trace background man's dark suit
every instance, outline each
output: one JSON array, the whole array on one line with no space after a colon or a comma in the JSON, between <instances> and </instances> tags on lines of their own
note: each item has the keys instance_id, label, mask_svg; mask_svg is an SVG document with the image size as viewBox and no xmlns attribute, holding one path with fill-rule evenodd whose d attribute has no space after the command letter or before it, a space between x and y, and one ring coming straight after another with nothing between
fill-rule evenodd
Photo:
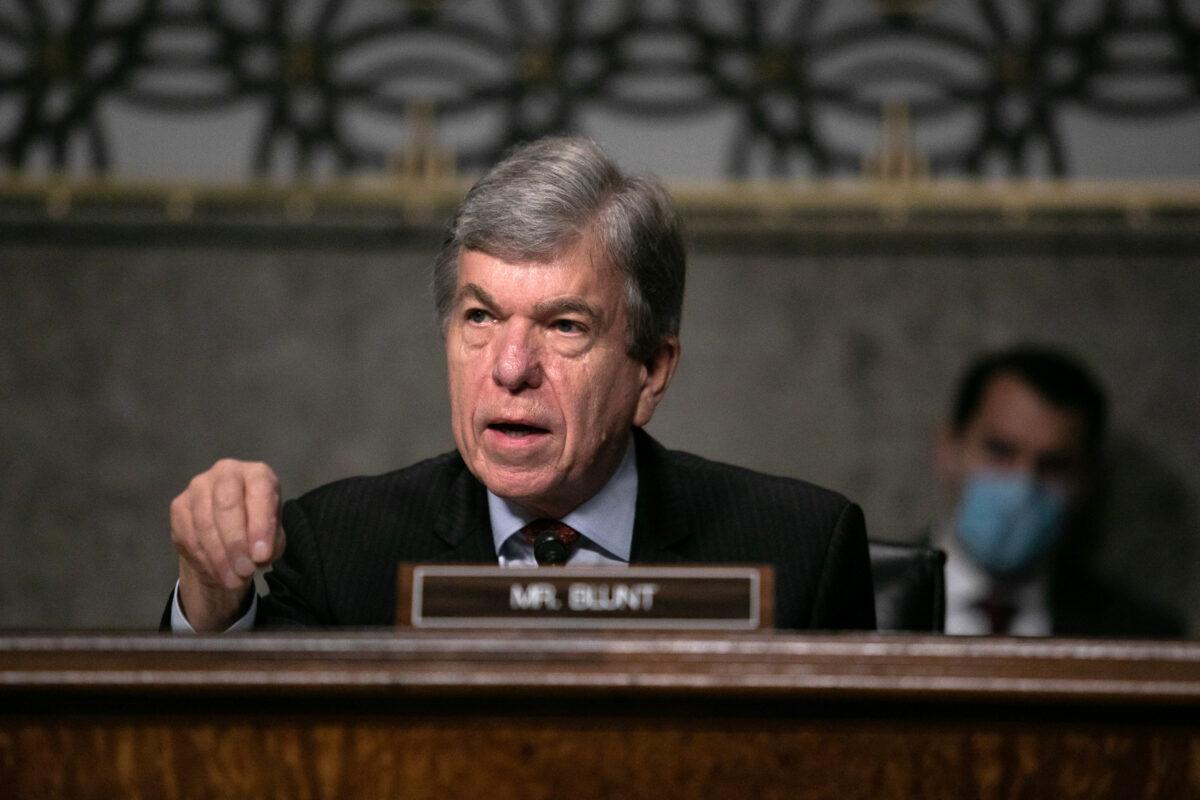
<instances>
[{"instance_id":1,"label":"background man's dark suit","mask_svg":"<svg viewBox=\"0 0 1200 800\"><path fill-rule=\"evenodd\" d=\"M646 434L636 430L639 487L631 561L637 563L770 563L776 568L776 626L782 628L846 629L874 627L874 608L864 524L860 509L838 494L799 481L768 476L665 449ZM285 504L281 517L288 535L287 550L268 577L271 594L260 601L259 627L299 625L377 626L394 624L397 566L402 562L497 563L484 489L454 451L386 475L337 481Z\"/></svg>"}]
</instances>

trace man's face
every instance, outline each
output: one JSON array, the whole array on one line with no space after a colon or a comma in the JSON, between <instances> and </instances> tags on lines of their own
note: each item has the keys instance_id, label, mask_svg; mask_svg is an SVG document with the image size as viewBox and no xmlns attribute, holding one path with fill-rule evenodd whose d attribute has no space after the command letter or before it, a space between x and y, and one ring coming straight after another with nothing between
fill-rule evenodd
<instances>
[{"instance_id":1,"label":"man's face","mask_svg":"<svg viewBox=\"0 0 1200 800\"><path fill-rule=\"evenodd\" d=\"M977 412L961 432L947 434L939 448L939 465L944 476L957 489L970 474L983 471L1027 474L1045 485L1059 489L1068 500L1076 495L1084 469L1085 443L1085 423L1080 412L1057 407L1049 403L1024 381L1012 374L1000 373L992 378L986 387Z\"/></svg>"},{"instance_id":2,"label":"man's face","mask_svg":"<svg viewBox=\"0 0 1200 800\"><path fill-rule=\"evenodd\" d=\"M647 424L668 384L678 358L678 343L671 338L649 362L637 362L627 354L628 317L621 277L583 246L552 261L509 263L478 251L465 251L460 258L455 303L449 317L446 342L453 433L458 448L472 473L494 493L543 516L561 517L598 492L619 465L631 427Z\"/></svg>"}]
</instances>

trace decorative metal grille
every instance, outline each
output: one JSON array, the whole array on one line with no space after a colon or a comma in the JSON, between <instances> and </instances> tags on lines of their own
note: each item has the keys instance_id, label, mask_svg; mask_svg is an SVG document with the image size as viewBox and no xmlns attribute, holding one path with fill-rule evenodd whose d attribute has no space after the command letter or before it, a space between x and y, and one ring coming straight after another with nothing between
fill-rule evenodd
<instances>
[{"instance_id":1,"label":"decorative metal grille","mask_svg":"<svg viewBox=\"0 0 1200 800\"><path fill-rule=\"evenodd\" d=\"M730 177L840 174L859 170L865 154L864 139L843 135L850 129L877 133L884 107L902 105L923 144L924 158L933 174L1029 174L1035 161L1050 175L1070 175L1072 158L1062 130L1061 112L1069 106L1112 117L1156 119L1200 109L1200 3L1196 0L1013 0L807 0L676 2L391 1L171 0L0 0L0 153L10 169L24 171L35 153L53 168L78 167L101 173L117 168L102 108L114 99L145 113L177 117L252 105L261 111L249 173L309 176L322 158L341 174L383 169L397 149L371 130L404 130L421 108L431 110L441 128L456 124L455 158L463 169L484 166L514 142L550 133L585 130L584 109L597 108L654 121L695 117L721 108L737 119L726 143L724 170Z\"/></svg>"}]
</instances>

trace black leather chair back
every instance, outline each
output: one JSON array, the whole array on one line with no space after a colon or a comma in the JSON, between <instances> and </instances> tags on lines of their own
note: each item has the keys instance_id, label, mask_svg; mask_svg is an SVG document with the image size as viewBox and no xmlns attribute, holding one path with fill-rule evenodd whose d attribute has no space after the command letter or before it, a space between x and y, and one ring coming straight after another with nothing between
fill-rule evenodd
<instances>
[{"instance_id":1,"label":"black leather chair back","mask_svg":"<svg viewBox=\"0 0 1200 800\"><path fill-rule=\"evenodd\" d=\"M945 554L940 550L923 545L877 541L873 540L868 543L874 583L877 626L880 631L943 632L945 623L945 583L944 576Z\"/></svg>"}]
</instances>

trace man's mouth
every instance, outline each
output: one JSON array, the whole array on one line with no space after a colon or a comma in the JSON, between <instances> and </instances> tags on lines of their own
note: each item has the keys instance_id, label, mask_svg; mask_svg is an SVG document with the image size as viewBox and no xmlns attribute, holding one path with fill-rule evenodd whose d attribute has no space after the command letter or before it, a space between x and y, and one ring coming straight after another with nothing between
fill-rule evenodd
<instances>
[{"instance_id":1,"label":"man's mouth","mask_svg":"<svg viewBox=\"0 0 1200 800\"><path fill-rule=\"evenodd\" d=\"M489 429L497 432L507 437L517 439L524 438L532 435L548 433L548 429L528 424L504 422L498 422L488 425Z\"/></svg>"}]
</instances>

